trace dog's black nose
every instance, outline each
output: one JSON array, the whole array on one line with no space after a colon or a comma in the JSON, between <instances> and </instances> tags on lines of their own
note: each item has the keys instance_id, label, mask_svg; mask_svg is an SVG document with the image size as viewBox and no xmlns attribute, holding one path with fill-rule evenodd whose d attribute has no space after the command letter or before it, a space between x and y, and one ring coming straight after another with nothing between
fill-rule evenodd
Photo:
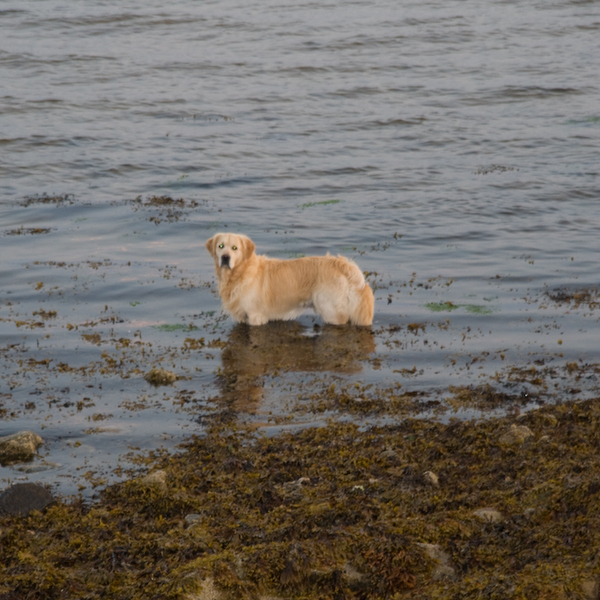
<instances>
[{"instance_id":1,"label":"dog's black nose","mask_svg":"<svg viewBox=\"0 0 600 600\"><path fill-rule=\"evenodd\" d=\"M230 256L228 255L222 255L221 258L221 267L230 267L229 263L230 259Z\"/></svg>"}]
</instances>

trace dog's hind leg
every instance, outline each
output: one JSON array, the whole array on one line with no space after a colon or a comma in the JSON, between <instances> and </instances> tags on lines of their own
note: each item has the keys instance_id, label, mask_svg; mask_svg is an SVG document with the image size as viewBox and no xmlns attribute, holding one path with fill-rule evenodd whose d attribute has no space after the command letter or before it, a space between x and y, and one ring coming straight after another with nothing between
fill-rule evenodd
<instances>
[{"instance_id":1,"label":"dog's hind leg","mask_svg":"<svg viewBox=\"0 0 600 600\"><path fill-rule=\"evenodd\" d=\"M336 301L332 295L326 294L317 294L313 299L314 311L321 316L326 323L336 325L343 325L347 323L350 317L349 308L346 301Z\"/></svg>"}]
</instances>

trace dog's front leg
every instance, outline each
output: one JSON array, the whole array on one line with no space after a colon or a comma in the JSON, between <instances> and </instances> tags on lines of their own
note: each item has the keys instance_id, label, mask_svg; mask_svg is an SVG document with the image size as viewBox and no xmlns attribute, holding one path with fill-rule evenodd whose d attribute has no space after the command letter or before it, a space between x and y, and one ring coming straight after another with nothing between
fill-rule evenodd
<instances>
[{"instance_id":1,"label":"dog's front leg","mask_svg":"<svg viewBox=\"0 0 600 600\"><path fill-rule=\"evenodd\" d=\"M267 323L268 321L267 317L261 314L256 314L256 313L247 316L247 322L249 325L254 326L263 325Z\"/></svg>"}]
</instances>

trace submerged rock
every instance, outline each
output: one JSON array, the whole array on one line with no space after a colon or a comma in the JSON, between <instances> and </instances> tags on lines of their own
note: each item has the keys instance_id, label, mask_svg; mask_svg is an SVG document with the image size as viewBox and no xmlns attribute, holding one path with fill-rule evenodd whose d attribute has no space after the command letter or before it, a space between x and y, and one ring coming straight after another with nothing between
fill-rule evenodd
<instances>
[{"instance_id":1,"label":"submerged rock","mask_svg":"<svg viewBox=\"0 0 600 600\"><path fill-rule=\"evenodd\" d=\"M41 461L28 464L20 465L14 469L23 473L37 473L59 468L63 465L50 461L41 460Z\"/></svg>"},{"instance_id":2,"label":"submerged rock","mask_svg":"<svg viewBox=\"0 0 600 600\"><path fill-rule=\"evenodd\" d=\"M22 431L6 436L0 437L0 464L4 465L8 463L31 460L39 447L43 442L42 438L34 432L28 431Z\"/></svg>"},{"instance_id":3,"label":"submerged rock","mask_svg":"<svg viewBox=\"0 0 600 600\"><path fill-rule=\"evenodd\" d=\"M44 487L38 484L30 483L13 484L0 495L0 514L7 514L13 516L26 516L34 510L41 511L56 500L49 491Z\"/></svg>"}]
</instances>

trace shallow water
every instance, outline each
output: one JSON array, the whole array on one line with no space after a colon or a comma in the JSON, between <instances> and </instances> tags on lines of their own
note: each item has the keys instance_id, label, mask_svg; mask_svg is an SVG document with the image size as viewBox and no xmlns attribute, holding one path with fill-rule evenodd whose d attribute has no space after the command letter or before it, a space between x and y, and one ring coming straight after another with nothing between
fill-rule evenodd
<instances>
[{"instance_id":1,"label":"shallow water","mask_svg":"<svg viewBox=\"0 0 600 600\"><path fill-rule=\"evenodd\" d=\"M393 420L408 414L479 417L491 410L524 410L531 404L598 394L598 262L600 246L599 109L600 4L593 2L375 2L301 4L174 1L167 6L157 2L45 3L5 1L0 9L0 415L0 435L31 428L46 440L31 473L0 467L2 482L26 479L53 483L63 493L89 492L133 464L138 451L168 449L191 433L202 433L206 419L224 411L273 431L332 417ZM222 316L205 240L218 230L242 231L253 238L260 253L285 258L327 251L356 259L375 289L376 315L372 334L340 332L308 314L297 324L275 324L251 333ZM407 404L397 412L348 410L336 400L318 404L331 384L355 392L354 406L401 389ZM490 385L511 400L485 408L454 401L456 387ZM152 387L142 376L156 365L180 374L176 387Z\"/></svg>"}]
</instances>

